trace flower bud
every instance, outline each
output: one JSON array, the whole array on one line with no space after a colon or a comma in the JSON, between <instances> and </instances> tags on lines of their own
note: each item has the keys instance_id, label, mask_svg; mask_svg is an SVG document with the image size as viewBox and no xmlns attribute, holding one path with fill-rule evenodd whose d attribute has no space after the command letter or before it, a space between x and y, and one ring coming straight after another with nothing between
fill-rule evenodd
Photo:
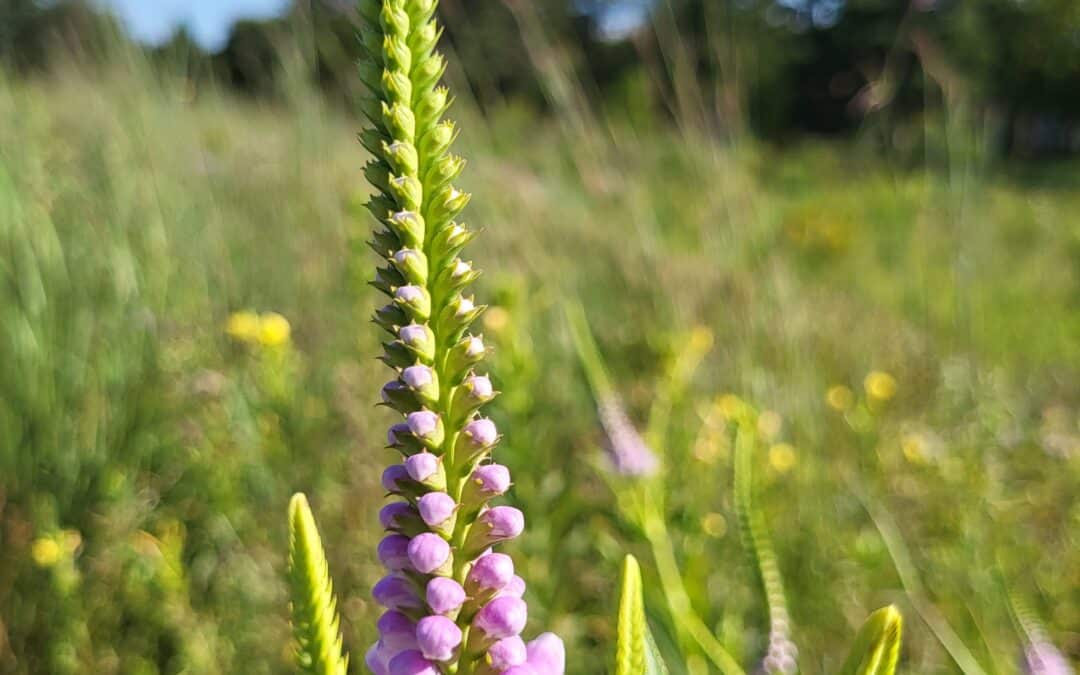
<instances>
[{"instance_id":1,"label":"flower bud","mask_svg":"<svg viewBox=\"0 0 1080 675\"><path fill-rule=\"evenodd\" d=\"M434 334L426 324L411 323L400 327L398 331L398 336L402 343L420 360L429 363L433 361L435 355L436 343Z\"/></svg>"},{"instance_id":2,"label":"flower bud","mask_svg":"<svg viewBox=\"0 0 1080 675\"><path fill-rule=\"evenodd\" d=\"M435 26L434 22L429 22L435 10L436 0L413 0L406 4L406 8L412 29L410 37L418 31L422 30L426 26Z\"/></svg>"},{"instance_id":3,"label":"flower bud","mask_svg":"<svg viewBox=\"0 0 1080 675\"><path fill-rule=\"evenodd\" d=\"M437 414L428 410L420 410L409 414L406 419L409 429L418 440L430 449L438 448L444 440L445 432L442 421Z\"/></svg>"},{"instance_id":4,"label":"flower bud","mask_svg":"<svg viewBox=\"0 0 1080 675\"><path fill-rule=\"evenodd\" d=\"M373 675L389 675L387 663L389 654L387 649L383 647L380 642L375 642L368 650L365 654L365 664Z\"/></svg>"},{"instance_id":5,"label":"flower bud","mask_svg":"<svg viewBox=\"0 0 1080 675\"><path fill-rule=\"evenodd\" d=\"M439 230L436 234L433 242L437 250L442 251L444 256L448 258L458 255L463 247L475 237L475 233L456 223L451 223L450 225Z\"/></svg>"},{"instance_id":6,"label":"flower bud","mask_svg":"<svg viewBox=\"0 0 1080 675\"><path fill-rule=\"evenodd\" d=\"M466 555L472 552L478 551L499 542L515 538L520 535L524 528L524 517L521 511L513 507L507 506L496 506L481 513L469 533L464 547Z\"/></svg>"},{"instance_id":7,"label":"flower bud","mask_svg":"<svg viewBox=\"0 0 1080 675\"><path fill-rule=\"evenodd\" d=\"M431 574L446 568L451 561L451 552L449 544L439 535L432 533L422 533L413 538L408 545L408 557L413 567L422 574Z\"/></svg>"},{"instance_id":8,"label":"flower bud","mask_svg":"<svg viewBox=\"0 0 1080 675\"><path fill-rule=\"evenodd\" d=\"M495 395L490 379L485 375L471 375L455 390L451 407L451 419L457 422L470 416L482 405L492 400Z\"/></svg>"},{"instance_id":9,"label":"flower bud","mask_svg":"<svg viewBox=\"0 0 1080 675\"><path fill-rule=\"evenodd\" d=\"M375 584L372 591L373 598L381 605L389 609L403 611L422 608L423 604L411 583L403 577L395 575L388 575Z\"/></svg>"},{"instance_id":10,"label":"flower bud","mask_svg":"<svg viewBox=\"0 0 1080 675\"><path fill-rule=\"evenodd\" d=\"M440 53L431 53L434 46L434 39L429 39L431 32L437 32L433 30L424 34L418 34L413 40L415 54L428 54L412 72L412 76L416 90L427 90L434 86L442 77L446 68L446 62ZM441 154L449 145L449 141L444 145L434 147ZM429 154L429 157L438 155Z\"/></svg>"},{"instance_id":11,"label":"flower bud","mask_svg":"<svg viewBox=\"0 0 1080 675\"><path fill-rule=\"evenodd\" d=\"M456 612L463 604L467 597L466 592L459 583L448 577L434 577L428 583L426 590L426 598L428 606L436 614L450 614Z\"/></svg>"},{"instance_id":12,"label":"flower bud","mask_svg":"<svg viewBox=\"0 0 1080 675\"><path fill-rule=\"evenodd\" d=\"M439 400L439 385L436 372L428 366L420 364L406 367L401 374L401 379L404 383L416 396L419 401L426 405L435 405Z\"/></svg>"},{"instance_id":13,"label":"flower bud","mask_svg":"<svg viewBox=\"0 0 1080 675\"><path fill-rule=\"evenodd\" d=\"M415 285L405 285L396 289L394 293L394 300L415 318L420 321L426 321L430 315L431 309L431 299L426 289Z\"/></svg>"},{"instance_id":14,"label":"flower bud","mask_svg":"<svg viewBox=\"0 0 1080 675\"><path fill-rule=\"evenodd\" d=\"M434 530L447 534L453 531L453 518L457 509L457 505L451 496L444 492L431 492L422 496L417 503L418 512L425 523Z\"/></svg>"},{"instance_id":15,"label":"flower bud","mask_svg":"<svg viewBox=\"0 0 1080 675\"><path fill-rule=\"evenodd\" d=\"M389 675L441 675L440 671L434 663L425 658L419 650L408 650L400 653L389 661L388 670Z\"/></svg>"},{"instance_id":16,"label":"flower bud","mask_svg":"<svg viewBox=\"0 0 1080 675\"><path fill-rule=\"evenodd\" d=\"M408 46L406 40L394 35L387 35L383 42L384 64L387 69L393 70L397 70L407 73L411 70L412 64L412 51Z\"/></svg>"},{"instance_id":17,"label":"flower bud","mask_svg":"<svg viewBox=\"0 0 1080 675\"><path fill-rule=\"evenodd\" d=\"M399 534L392 534L383 538L378 545L377 552L380 561L390 572L408 570L411 566L408 554L409 538Z\"/></svg>"},{"instance_id":18,"label":"flower bud","mask_svg":"<svg viewBox=\"0 0 1080 675\"><path fill-rule=\"evenodd\" d=\"M386 218L386 223L399 237L403 244L412 248L417 248L423 245L426 227L423 217L415 211L401 210L391 213L388 217L376 215L375 217ZM387 186L389 183L389 178L387 178Z\"/></svg>"},{"instance_id":19,"label":"flower bud","mask_svg":"<svg viewBox=\"0 0 1080 675\"><path fill-rule=\"evenodd\" d=\"M449 350L446 373L453 383L473 366L481 361L488 351L481 337L469 335L458 342Z\"/></svg>"},{"instance_id":20,"label":"flower bud","mask_svg":"<svg viewBox=\"0 0 1080 675\"><path fill-rule=\"evenodd\" d=\"M466 578L465 587L469 596L483 596L495 593L503 589L514 576L514 567L512 559L508 555L500 553L489 553L478 557L473 564Z\"/></svg>"},{"instance_id":21,"label":"flower bud","mask_svg":"<svg viewBox=\"0 0 1080 675\"><path fill-rule=\"evenodd\" d=\"M377 621L377 627L380 643L384 649L394 654L404 650L416 648L416 624L406 616L398 611L391 610L384 613Z\"/></svg>"},{"instance_id":22,"label":"flower bud","mask_svg":"<svg viewBox=\"0 0 1080 675\"><path fill-rule=\"evenodd\" d=\"M445 153L457 135L455 125L451 120L443 120L426 131L419 140L418 148L422 157L440 157ZM441 70L445 67L444 63L433 64L434 57L424 64L426 68L439 68L441 77Z\"/></svg>"},{"instance_id":23,"label":"flower bud","mask_svg":"<svg viewBox=\"0 0 1080 675\"><path fill-rule=\"evenodd\" d=\"M409 535L417 534L423 530L423 523L415 509L408 502L391 502L382 507L379 513L380 524L384 529Z\"/></svg>"},{"instance_id":24,"label":"flower bud","mask_svg":"<svg viewBox=\"0 0 1080 675\"><path fill-rule=\"evenodd\" d=\"M519 634L524 628L527 622L527 607L524 601L511 597L501 597L490 600L477 614L471 623L476 632L476 637L484 649L496 641Z\"/></svg>"},{"instance_id":25,"label":"flower bud","mask_svg":"<svg viewBox=\"0 0 1080 675\"><path fill-rule=\"evenodd\" d=\"M389 181L389 191L401 206L404 210L419 210L423 194L422 186L418 179L408 175L391 177Z\"/></svg>"},{"instance_id":26,"label":"flower bud","mask_svg":"<svg viewBox=\"0 0 1080 675\"><path fill-rule=\"evenodd\" d=\"M427 283L428 263L426 256L420 250L409 248L404 248L395 252L391 260L406 282L422 286Z\"/></svg>"},{"instance_id":27,"label":"flower bud","mask_svg":"<svg viewBox=\"0 0 1080 675\"><path fill-rule=\"evenodd\" d=\"M518 575L514 575L505 587L499 591L498 595L519 598L523 598L526 591L526 584L523 578Z\"/></svg>"},{"instance_id":28,"label":"flower bud","mask_svg":"<svg viewBox=\"0 0 1080 675\"><path fill-rule=\"evenodd\" d=\"M385 69L381 78L381 87L386 100L393 103L389 118L384 110L383 119L391 133L397 139L412 142L415 138L416 119L409 106L413 93L413 83L406 72L398 69ZM403 110L408 110L410 114L405 116L395 114L394 108L399 107Z\"/></svg>"},{"instance_id":29,"label":"flower bud","mask_svg":"<svg viewBox=\"0 0 1080 675\"><path fill-rule=\"evenodd\" d=\"M401 494L403 490L407 488L410 477L404 465L399 464L395 464L386 468L382 474L381 483L385 490L390 493L397 494Z\"/></svg>"},{"instance_id":30,"label":"flower bud","mask_svg":"<svg viewBox=\"0 0 1080 675\"><path fill-rule=\"evenodd\" d=\"M463 636L460 628L449 618L440 615L426 616L417 623L416 638L419 649L423 656L434 661L451 661L462 641Z\"/></svg>"},{"instance_id":31,"label":"flower bud","mask_svg":"<svg viewBox=\"0 0 1080 675\"><path fill-rule=\"evenodd\" d=\"M466 424L457 441L456 447L457 457L465 461L471 461L492 447L498 440L497 430L493 422L486 418L477 418Z\"/></svg>"},{"instance_id":32,"label":"flower bud","mask_svg":"<svg viewBox=\"0 0 1080 675\"><path fill-rule=\"evenodd\" d=\"M404 467L409 478L432 490L446 490L446 478L445 469L441 458L431 453L425 451L412 455L405 460Z\"/></svg>"},{"instance_id":33,"label":"flower bud","mask_svg":"<svg viewBox=\"0 0 1080 675\"><path fill-rule=\"evenodd\" d=\"M423 182L427 191L436 192L460 176L466 164L464 159L456 155L447 154L433 162L423 175Z\"/></svg>"},{"instance_id":34,"label":"flower bud","mask_svg":"<svg viewBox=\"0 0 1080 675\"><path fill-rule=\"evenodd\" d=\"M540 635L526 645L527 655L527 663L539 673L546 675L564 675L565 669L565 648L562 640L555 634L547 632Z\"/></svg>"},{"instance_id":35,"label":"flower bud","mask_svg":"<svg viewBox=\"0 0 1080 675\"><path fill-rule=\"evenodd\" d=\"M415 107L417 120L420 128L426 128L440 118L449 106L450 102L449 92L445 87L439 86L421 96Z\"/></svg>"},{"instance_id":36,"label":"flower bud","mask_svg":"<svg viewBox=\"0 0 1080 675\"><path fill-rule=\"evenodd\" d=\"M527 648L520 636L514 635L495 642L488 650L485 659L486 664L496 673L501 673L512 667L525 663L527 658Z\"/></svg>"},{"instance_id":37,"label":"flower bud","mask_svg":"<svg viewBox=\"0 0 1080 675\"><path fill-rule=\"evenodd\" d=\"M383 31L388 37L383 44L383 51L385 55L392 50L387 46L390 36L405 36L409 33L410 24L408 16L401 3L397 2L384 2L379 17L379 23Z\"/></svg>"},{"instance_id":38,"label":"flower bud","mask_svg":"<svg viewBox=\"0 0 1080 675\"><path fill-rule=\"evenodd\" d=\"M495 497L506 493L511 485L511 477L508 468L499 464L487 464L476 467L465 486L462 494L461 501L467 517L471 516L482 504Z\"/></svg>"},{"instance_id":39,"label":"flower bud","mask_svg":"<svg viewBox=\"0 0 1080 675\"><path fill-rule=\"evenodd\" d=\"M382 149L383 156L397 175L416 175L419 169L419 160L417 150L412 143L397 140L391 143L384 143Z\"/></svg>"},{"instance_id":40,"label":"flower bud","mask_svg":"<svg viewBox=\"0 0 1080 675\"><path fill-rule=\"evenodd\" d=\"M450 186L446 186L434 196L427 214L430 221L439 224L451 221L463 210L471 199L471 195L460 191Z\"/></svg>"}]
</instances>

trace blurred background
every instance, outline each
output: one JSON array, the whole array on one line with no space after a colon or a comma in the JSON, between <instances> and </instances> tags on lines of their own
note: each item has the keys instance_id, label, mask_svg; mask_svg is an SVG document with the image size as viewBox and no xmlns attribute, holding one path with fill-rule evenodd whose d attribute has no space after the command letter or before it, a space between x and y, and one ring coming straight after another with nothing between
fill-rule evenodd
<instances>
[{"instance_id":1,"label":"blurred background","mask_svg":"<svg viewBox=\"0 0 1080 675\"><path fill-rule=\"evenodd\" d=\"M663 462L669 536L697 613L745 665L761 658L769 626L754 571L739 542L732 488L731 409L740 401L760 410L759 498L784 576L802 673L834 673L865 614L892 601L905 613L904 673L964 673L941 640L943 621L987 673L1019 673L1029 615L1073 662L1080 659L1080 2L1067 0L441 0L444 41L472 204L467 220L484 231L471 253L485 272L478 289L499 397L490 411L507 437L496 455L515 472L512 501L530 516L528 534L512 547L529 585L532 630L549 626L568 639L571 673L605 673L612 656L618 561L626 550L640 554L652 590L649 550L613 498L622 480L605 463L595 406L567 329L565 307L579 302L631 418L644 428L663 395L664 435L650 437ZM355 668L374 635L378 486L388 414L373 407L382 382L371 270L359 130L356 19L349 3L329 0L0 0L0 673L291 673L284 577L287 497L308 491L323 533ZM657 639L672 653L671 616L650 596ZM709 673L700 655L672 662L674 672Z\"/></svg>"}]
</instances>

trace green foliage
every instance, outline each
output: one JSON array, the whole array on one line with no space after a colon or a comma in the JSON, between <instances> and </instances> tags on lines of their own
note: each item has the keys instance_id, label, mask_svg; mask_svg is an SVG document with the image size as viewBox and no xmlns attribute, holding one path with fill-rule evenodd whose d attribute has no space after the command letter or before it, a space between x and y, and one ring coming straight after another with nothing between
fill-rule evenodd
<instances>
[{"instance_id":1,"label":"green foliage","mask_svg":"<svg viewBox=\"0 0 1080 675\"><path fill-rule=\"evenodd\" d=\"M291 606L293 630L297 645L296 658L301 671L315 675L346 675L348 668L348 654L343 655L336 599L320 537L306 498L301 492L292 497L289 506L289 576L291 591Z\"/></svg>"},{"instance_id":2,"label":"green foliage","mask_svg":"<svg viewBox=\"0 0 1080 675\"><path fill-rule=\"evenodd\" d=\"M615 675L667 675L667 669L656 647L647 623L640 566L634 556L628 554L624 559L623 563L617 624Z\"/></svg>"},{"instance_id":3,"label":"green foliage","mask_svg":"<svg viewBox=\"0 0 1080 675\"><path fill-rule=\"evenodd\" d=\"M900 649L902 630L902 616L895 607L890 605L877 610L870 615L857 634L849 655L838 675L894 675L896 668Z\"/></svg>"}]
</instances>

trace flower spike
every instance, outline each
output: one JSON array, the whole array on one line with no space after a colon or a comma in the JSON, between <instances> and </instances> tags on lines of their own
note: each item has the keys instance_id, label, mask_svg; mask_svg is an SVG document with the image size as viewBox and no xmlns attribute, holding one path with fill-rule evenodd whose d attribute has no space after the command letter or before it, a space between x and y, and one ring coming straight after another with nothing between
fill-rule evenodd
<instances>
[{"instance_id":1,"label":"flower spike","mask_svg":"<svg viewBox=\"0 0 1080 675\"><path fill-rule=\"evenodd\" d=\"M452 184L465 168L465 160L449 152L457 133L454 123L442 119L453 98L439 82L447 63L434 49L441 31L434 19L437 0L360 0L360 41L366 54L358 73L369 91L360 108L371 124L358 138L372 157L363 172L376 191L366 206L380 224L369 243L381 260L372 284L389 298L389 304L375 311L374 322L391 334L381 359L394 369L394 378L382 388L382 403L401 414L387 433L387 446L402 456L383 474L382 485L394 500L378 514L387 533L377 552L389 574L372 589L375 600L389 610L378 624L379 638L364 660L375 675L492 674L528 670L546 675L561 675L565 670L562 641L549 632L528 645L519 637L528 616L523 583L508 556L490 551L490 546L521 535L526 520L517 508L490 504L513 484L507 467L489 462L500 435L494 423L479 412L497 393L480 364L488 352L481 338L468 331L484 308L467 289L481 273L459 256L474 234L455 221L471 198Z\"/></svg>"}]
</instances>

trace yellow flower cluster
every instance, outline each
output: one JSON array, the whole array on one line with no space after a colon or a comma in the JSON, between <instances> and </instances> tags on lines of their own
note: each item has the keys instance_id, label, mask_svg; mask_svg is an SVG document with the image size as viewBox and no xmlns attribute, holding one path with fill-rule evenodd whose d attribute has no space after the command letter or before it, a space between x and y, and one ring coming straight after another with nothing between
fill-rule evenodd
<instances>
[{"instance_id":1,"label":"yellow flower cluster","mask_svg":"<svg viewBox=\"0 0 1080 675\"><path fill-rule=\"evenodd\" d=\"M892 375L885 371L875 370L867 374L863 383L867 398L873 403L883 403L889 401L896 395L898 387L897 381ZM828 388L825 395L825 400L828 406L838 412L846 412L852 409L856 403L855 393L848 387L842 384L838 384Z\"/></svg>"},{"instance_id":2,"label":"yellow flower cluster","mask_svg":"<svg viewBox=\"0 0 1080 675\"><path fill-rule=\"evenodd\" d=\"M242 311L231 314L226 324L225 332L233 339L243 343L260 345L264 347L277 347L287 344L291 337L291 326L285 317L275 312L270 312L259 314L249 311Z\"/></svg>"}]
</instances>

